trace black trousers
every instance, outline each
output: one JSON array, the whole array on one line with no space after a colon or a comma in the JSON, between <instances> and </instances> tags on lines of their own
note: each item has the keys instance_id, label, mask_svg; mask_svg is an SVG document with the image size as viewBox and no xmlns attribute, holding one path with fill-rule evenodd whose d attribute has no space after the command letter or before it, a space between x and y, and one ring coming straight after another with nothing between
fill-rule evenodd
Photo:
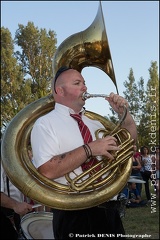
<instances>
[{"instance_id":1,"label":"black trousers","mask_svg":"<svg viewBox=\"0 0 160 240\"><path fill-rule=\"evenodd\" d=\"M125 235L125 233L121 219L118 210L113 208L98 207L89 208L89 209L70 211L61 210L57 210L53 209L53 227L54 235L55 239L69 239L88 238L92 239L96 237L99 239L102 237L104 240L104 237L115 238L119 237L120 238L124 239L126 238L121 235Z\"/></svg>"},{"instance_id":2,"label":"black trousers","mask_svg":"<svg viewBox=\"0 0 160 240\"><path fill-rule=\"evenodd\" d=\"M151 200L151 196L149 186L149 180L151 180L151 171L144 171L146 172L141 172L142 177L145 182L144 184L145 186L145 191L147 199L147 200Z\"/></svg>"}]
</instances>

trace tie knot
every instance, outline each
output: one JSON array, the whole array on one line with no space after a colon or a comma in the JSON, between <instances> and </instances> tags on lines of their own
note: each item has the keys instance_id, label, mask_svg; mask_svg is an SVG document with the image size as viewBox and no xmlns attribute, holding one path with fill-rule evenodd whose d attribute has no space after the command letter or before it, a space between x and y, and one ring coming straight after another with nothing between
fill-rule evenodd
<instances>
[{"instance_id":1,"label":"tie knot","mask_svg":"<svg viewBox=\"0 0 160 240\"><path fill-rule=\"evenodd\" d=\"M80 114L70 114L70 116L74 118L78 123L82 121L82 118Z\"/></svg>"}]
</instances>

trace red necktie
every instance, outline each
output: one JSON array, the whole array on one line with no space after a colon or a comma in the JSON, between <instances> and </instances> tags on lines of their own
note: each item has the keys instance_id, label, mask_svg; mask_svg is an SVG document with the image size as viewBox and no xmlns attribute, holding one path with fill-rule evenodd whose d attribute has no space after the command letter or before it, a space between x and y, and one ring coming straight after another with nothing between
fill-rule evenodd
<instances>
[{"instance_id":1,"label":"red necktie","mask_svg":"<svg viewBox=\"0 0 160 240\"><path fill-rule=\"evenodd\" d=\"M82 120L82 118L80 114L71 114L71 115L77 122L81 133L84 140L85 145L86 144L92 141L92 136L88 127L86 126ZM89 161L85 162L81 165L83 171L88 170L89 168L99 162L98 161L96 158L91 158ZM97 167L97 172L100 168L101 167Z\"/></svg>"}]
</instances>

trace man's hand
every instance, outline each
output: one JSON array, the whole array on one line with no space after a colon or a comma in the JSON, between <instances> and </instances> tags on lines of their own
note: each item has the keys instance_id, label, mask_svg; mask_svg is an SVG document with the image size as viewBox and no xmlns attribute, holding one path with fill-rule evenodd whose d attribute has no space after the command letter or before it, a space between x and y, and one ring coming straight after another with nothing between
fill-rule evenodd
<instances>
[{"instance_id":1,"label":"man's hand","mask_svg":"<svg viewBox=\"0 0 160 240\"><path fill-rule=\"evenodd\" d=\"M110 104L114 111L118 113L118 114L122 114L124 111L124 105L125 105L127 109L128 107L128 102L122 97L117 94L111 93L110 93L109 97L104 98L110 103Z\"/></svg>"},{"instance_id":2,"label":"man's hand","mask_svg":"<svg viewBox=\"0 0 160 240\"><path fill-rule=\"evenodd\" d=\"M115 158L113 157L115 156L111 155L110 151L119 151L120 149L117 145L117 139L115 137L111 136L106 136L108 137L102 138L100 140L100 138L96 140L89 143L87 144L90 146L92 153L93 156L100 156L102 155L107 157L112 160Z\"/></svg>"}]
</instances>

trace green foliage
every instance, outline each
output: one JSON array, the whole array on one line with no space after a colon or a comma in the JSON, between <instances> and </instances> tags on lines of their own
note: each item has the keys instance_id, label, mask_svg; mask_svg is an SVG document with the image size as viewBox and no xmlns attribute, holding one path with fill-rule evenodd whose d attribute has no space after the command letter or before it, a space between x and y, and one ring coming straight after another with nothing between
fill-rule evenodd
<instances>
[{"instance_id":1,"label":"green foliage","mask_svg":"<svg viewBox=\"0 0 160 240\"><path fill-rule=\"evenodd\" d=\"M152 62L149 71L150 77L147 83L146 96L147 99L146 104L146 109L145 109L147 114L146 119L146 127L145 125L146 132L148 135L149 140L148 142L149 146L154 146L156 141L157 145L159 142L159 85L158 68L156 62Z\"/></svg>"},{"instance_id":2,"label":"green foliage","mask_svg":"<svg viewBox=\"0 0 160 240\"><path fill-rule=\"evenodd\" d=\"M128 79L130 80L124 82L124 87L125 85L126 90L124 93L123 91L125 99L131 104L129 104L130 108L130 112L133 116L135 119L136 120L137 113L139 109L139 105L138 102L139 104L138 94L138 90L135 80L134 76L133 71L134 70L130 69L130 73Z\"/></svg>"},{"instance_id":3,"label":"green foliage","mask_svg":"<svg viewBox=\"0 0 160 240\"><path fill-rule=\"evenodd\" d=\"M15 34L15 40L12 39L10 31L6 28L2 27L1 30L1 90L1 107L2 111L1 118L1 131L3 132L8 124L11 120L19 111L30 103L38 99L47 95L51 93L50 86L52 75L52 61L54 54L56 50L56 42L57 44L56 34L50 30L47 33L46 29L37 29L32 22L28 22L27 26L20 24L18 29ZM18 49L15 53L14 46Z\"/></svg>"},{"instance_id":4,"label":"green foliage","mask_svg":"<svg viewBox=\"0 0 160 240\"><path fill-rule=\"evenodd\" d=\"M149 78L147 83L145 87L144 83L144 79L141 77L139 81L136 82L134 76L133 70L131 69L128 77L128 81L125 81L124 84L125 87L124 96L128 102L130 107L130 112L132 115L135 121L137 126L138 136L138 146L146 145L152 147L152 145L158 145L159 141L159 103L159 82L157 62L151 62L151 66L149 69L149 74L150 78Z\"/></svg>"},{"instance_id":5,"label":"green foliage","mask_svg":"<svg viewBox=\"0 0 160 240\"><path fill-rule=\"evenodd\" d=\"M19 28L16 32L15 37L15 42L20 48L21 46L21 51L17 51L15 55L19 62L21 63L24 74L32 79L32 92L35 96L35 100L36 99L43 97L50 92L50 81L52 77L52 62L54 53L56 49L55 45L57 42L56 38L56 34L51 30L47 33L46 29L42 29L38 30L38 28L34 26L33 22L28 22L28 25L26 26L19 24Z\"/></svg>"},{"instance_id":6,"label":"green foliage","mask_svg":"<svg viewBox=\"0 0 160 240\"><path fill-rule=\"evenodd\" d=\"M21 95L21 87L24 83L23 76L20 65L17 64L17 60L14 56L14 48L13 41L11 37L11 35L8 29L2 28L1 31L2 46L1 49L1 57L2 61L1 68L1 103L2 115L1 119L2 123L1 124L1 129L3 124L4 128L7 124L20 109L19 102L25 102L21 97L18 101L19 95L20 93Z\"/></svg>"},{"instance_id":7,"label":"green foliage","mask_svg":"<svg viewBox=\"0 0 160 240\"><path fill-rule=\"evenodd\" d=\"M138 135L137 144L139 148L143 145L149 146L152 151L152 147L159 144L159 83L158 68L156 60L155 62L151 62L151 67L147 70L149 70L149 77L148 81L145 87L143 76L136 82L134 75L133 69L131 68L129 73L128 80L124 81L125 91L123 92L124 98L128 101L129 105L129 110L134 119L136 123ZM111 108L112 116L108 116L108 119L114 123L119 122L116 114Z\"/></svg>"}]
</instances>

